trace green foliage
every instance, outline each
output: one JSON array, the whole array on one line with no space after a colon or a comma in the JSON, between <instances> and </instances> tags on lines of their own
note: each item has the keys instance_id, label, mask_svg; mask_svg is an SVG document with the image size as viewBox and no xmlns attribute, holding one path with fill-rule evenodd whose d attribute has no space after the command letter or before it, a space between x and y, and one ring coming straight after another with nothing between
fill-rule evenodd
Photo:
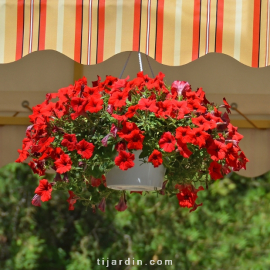
<instances>
[{"instance_id":1,"label":"green foliage","mask_svg":"<svg viewBox=\"0 0 270 270\"><path fill-rule=\"evenodd\" d=\"M128 209L123 212L117 212L113 207L118 201L118 196L113 196L107 202L107 208L105 213L98 211L94 214L92 209L83 207L77 202L74 211L68 211L68 203L62 203L69 196L59 191L52 193L53 200L42 204L42 208L31 206L31 200L39 180L31 172L29 167L24 164L10 164L0 170L0 270L27 270L31 269L40 270L73 270L128 269L137 270L141 269L212 270L265 270L270 269L270 221L269 217L270 183L270 173L252 180L237 175L215 182L209 189L198 193L198 203L203 202L203 206L190 214L187 209L180 208L176 196L170 197L158 195L142 196L138 194L128 194ZM148 265L128 267L124 265L107 267L97 264L97 259L124 260L130 259L139 260ZM153 260L172 260L173 266L158 265L150 266L148 261Z\"/></svg>"}]
</instances>

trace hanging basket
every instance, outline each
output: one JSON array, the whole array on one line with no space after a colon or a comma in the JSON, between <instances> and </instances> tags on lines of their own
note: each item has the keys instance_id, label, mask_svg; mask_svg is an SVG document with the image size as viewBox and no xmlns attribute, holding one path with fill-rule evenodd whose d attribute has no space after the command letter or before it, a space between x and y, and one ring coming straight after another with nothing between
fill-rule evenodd
<instances>
[{"instance_id":1,"label":"hanging basket","mask_svg":"<svg viewBox=\"0 0 270 270\"><path fill-rule=\"evenodd\" d=\"M143 163L139 160L139 156L142 151L134 151L135 157L134 164L135 162L135 166L125 171L120 169L116 166L111 170L110 170L106 176L107 187L112 189L119 190L142 191L146 191L161 190L166 170L163 164L156 168L150 163Z\"/></svg>"}]
</instances>

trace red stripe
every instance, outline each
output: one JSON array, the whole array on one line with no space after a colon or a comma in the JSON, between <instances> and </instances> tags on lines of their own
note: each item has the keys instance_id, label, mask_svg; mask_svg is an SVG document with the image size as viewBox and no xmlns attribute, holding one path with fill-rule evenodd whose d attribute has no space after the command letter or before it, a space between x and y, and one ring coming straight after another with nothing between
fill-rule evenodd
<instances>
[{"instance_id":1,"label":"red stripe","mask_svg":"<svg viewBox=\"0 0 270 270\"><path fill-rule=\"evenodd\" d=\"M254 8L253 27L253 40L252 59L252 67L258 67L259 65L259 56L260 30L260 9L261 1L259 0L254 0Z\"/></svg>"},{"instance_id":2,"label":"red stripe","mask_svg":"<svg viewBox=\"0 0 270 270\"><path fill-rule=\"evenodd\" d=\"M134 3L134 19L133 36L133 51L139 51L140 31L140 21L141 11L140 13L141 7L141 0L135 0Z\"/></svg>"},{"instance_id":3,"label":"red stripe","mask_svg":"<svg viewBox=\"0 0 270 270\"><path fill-rule=\"evenodd\" d=\"M163 31L164 13L164 0L160 0L159 2L158 0L157 15L157 25L156 42L156 61L161 62L162 62L162 56L163 38Z\"/></svg>"},{"instance_id":4,"label":"red stripe","mask_svg":"<svg viewBox=\"0 0 270 270\"><path fill-rule=\"evenodd\" d=\"M46 26L46 14L47 4L47 0L41 0L40 3L40 20L39 37L39 46L38 50L45 50L45 44Z\"/></svg>"},{"instance_id":5,"label":"red stripe","mask_svg":"<svg viewBox=\"0 0 270 270\"><path fill-rule=\"evenodd\" d=\"M82 7L83 9L82 3L83 5L82 0L76 0L76 15L75 32L75 38L74 55L74 59L75 61L80 63L81 61L81 46L82 22Z\"/></svg>"},{"instance_id":6,"label":"red stripe","mask_svg":"<svg viewBox=\"0 0 270 270\"><path fill-rule=\"evenodd\" d=\"M105 17L105 0L99 0L98 20L98 38L97 55L97 63L101 63L103 61L104 47L104 35Z\"/></svg>"},{"instance_id":7,"label":"red stripe","mask_svg":"<svg viewBox=\"0 0 270 270\"><path fill-rule=\"evenodd\" d=\"M194 0L194 7L193 24L193 39L192 56L192 60L194 60L198 58L199 45L200 31L200 0Z\"/></svg>"},{"instance_id":8,"label":"red stripe","mask_svg":"<svg viewBox=\"0 0 270 270\"><path fill-rule=\"evenodd\" d=\"M17 3L17 32L16 49L16 60L18 60L22 58L23 46L23 40L24 22L24 0L18 0Z\"/></svg>"},{"instance_id":9,"label":"red stripe","mask_svg":"<svg viewBox=\"0 0 270 270\"><path fill-rule=\"evenodd\" d=\"M222 53L222 49L223 35L223 25L224 7L224 0L220 0L218 1L217 14L217 23L216 28L217 26L216 33L216 52L221 53Z\"/></svg>"}]
</instances>

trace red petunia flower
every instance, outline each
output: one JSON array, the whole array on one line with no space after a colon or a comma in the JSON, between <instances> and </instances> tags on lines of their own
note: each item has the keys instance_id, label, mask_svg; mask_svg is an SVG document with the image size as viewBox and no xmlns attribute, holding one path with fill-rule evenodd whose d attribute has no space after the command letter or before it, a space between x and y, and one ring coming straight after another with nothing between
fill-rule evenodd
<instances>
[{"instance_id":1,"label":"red petunia flower","mask_svg":"<svg viewBox=\"0 0 270 270\"><path fill-rule=\"evenodd\" d=\"M157 102L158 111L157 111L155 115L157 116L155 117L161 117L166 119L171 114L172 110L172 101L170 100L166 100L163 102L161 101Z\"/></svg>"},{"instance_id":2,"label":"red petunia flower","mask_svg":"<svg viewBox=\"0 0 270 270\"><path fill-rule=\"evenodd\" d=\"M215 161L217 161L225 158L225 157L227 150L226 145L223 143L216 140L213 140L212 144L207 148L207 152L211 155L211 159Z\"/></svg>"},{"instance_id":3,"label":"red petunia flower","mask_svg":"<svg viewBox=\"0 0 270 270\"><path fill-rule=\"evenodd\" d=\"M202 127L198 128L194 128L193 130L194 134L194 139L193 144L198 145L199 145L200 148L204 147L206 143L206 140L211 136L208 133L204 132Z\"/></svg>"},{"instance_id":4,"label":"red petunia flower","mask_svg":"<svg viewBox=\"0 0 270 270\"><path fill-rule=\"evenodd\" d=\"M221 107L225 107L227 112L227 113L231 113L230 109L231 107L228 103L224 97L223 100L224 105L219 106Z\"/></svg>"},{"instance_id":5,"label":"red petunia flower","mask_svg":"<svg viewBox=\"0 0 270 270\"><path fill-rule=\"evenodd\" d=\"M124 121L122 125L123 128L119 131L117 133L119 137L125 139L129 139L131 133L135 130L139 130L139 129L135 123L128 122Z\"/></svg>"},{"instance_id":6,"label":"red petunia flower","mask_svg":"<svg viewBox=\"0 0 270 270\"><path fill-rule=\"evenodd\" d=\"M118 205L115 206L115 208L116 210L121 212L126 210L127 208L127 203L126 199L124 195L123 194L120 198Z\"/></svg>"},{"instance_id":7,"label":"red petunia flower","mask_svg":"<svg viewBox=\"0 0 270 270\"><path fill-rule=\"evenodd\" d=\"M55 106L54 111L54 112L58 118L60 118L67 113L65 106L61 105L63 104L58 101Z\"/></svg>"},{"instance_id":8,"label":"red petunia flower","mask_svg":"<svg viewBox=\"0 0 270 270\"><path fill-rule=\"evenodd\" d=\"M35 193L40 196L41 201L46 202L44 201L49 201L51 198L52 186L48 181L47 179L43 179L39 181L39 186L36 188Z\"/></svg>"},{"instance_id":9,"label":"red petunia flower","mask_svg":"<svg viewBox=\"0 0 270 270\"><path fill-rule=\"evenodd\" d=\"M189 127L178 127L176 130L176 139L177 139L183 143L193 143L194 139L194 133L192 129L188 126Z\"/></svg>"},{"instance_id":10,"label":"red petunia flower","mask_svg":"<svg viewBox=\"0 0 270 270\"><path fill-rule=\"evenodd\" d=\"M127 147L128 149L132 149L139 150L143 148L143 141L145 136L142 135L140 130L135 130L131 132L129 136L126 137L127 143L128 141Z\"/></svg>"},{"instance_id":11,"label":"red petunia flower","mask_svg":"<svg viewBox=\"0 0 270 270\"><path fill-rule=\"evenodd\" d=\"M99 209L103 212L105 212L106 204L106 199L104 196L98 206L98 210Z\"/></svg>"},{"instance_id":12,"label":"red petunia flower","mask_svg":"<svg viewBox=\"0 0 270 270\"><path fill-rule=\"evenodd\" d=\"M131 118L136 114L137 110L139 107L138 105L133 105L135 106L131 106L127 109L129 110L125 113L125 115L127 118Z\"/></svg>"},{"instance_id":13,"label":"red petunia flower","mask_svg":"<svg viewBox=\"0 0 270 270\"><path fill-rule=\"evenodd\" d=\"M39 174L39 176L41 176L45 175L46 167L45 169L44 163L45 163L43 159L42 161L35 159L34 158L32 162L31 160L28 164L32 170L35 174Z\"/></svg>"},{"instance_id":14,"label":"red petunia flower","mask_svg":"<svg viewBox=\"0 0 270 270\"><path fill-rule=\"evenodd\" d=\"M97 187L100 186L102 179L94 178L96 177L91 176L91 184L93 187Z\"/></svg>"},{"instance_id":15,"label":"red petunia flower","mask_svg":"<svg viewBox=\"0 0 270 270\"><path fill-rule=\"evenodd\" d=\"M160 141L159 139L159 144L160 148L161 148L166 152L171 152L175 150L175 147L176 141L173 135L169 132L165 132L161 137Z\"/></svg>"},{"instance_id":16,"label":"red petunia flower","mask_svg":"<svg viewBox=\"0 0 270 270\"><path fill-rule=\"evenodd\" d=\"M222 165L215 161L213 161L212 163L211 161L210 167L208 169L210 175L213 180L216 180L222 178L223 176L221 172Z\"/></svg>"},{"instance_id":17,"label":"red petunia flower","mask_svg":"<svg viewBox=\"0 0 270 270\"><path fill-rule=\"evenodd\" d=\"M85 85L84 90L83 96L88 99L92 97L97 98L99 99L101 96L101 94L99 92L98 87L91 87L93 88L86 86Z\"/></svg>"},{"instance_id":18,"label":"red petunia flower","mask_svg":"<svg viewBox=\"0 0 270 270\"><path fill-rule=\"evenodd\" d=\"M55 165L57 169L56 172L60 173L61 174L62 174L70 170L71 168L72 162L69 156L70 155L64 154L62 154L59 159L54 162Z\"/></svg>"},{"instance_id":19,"label":"red petunia flower","mask_svg":"<svg viewBox=\"0 0 270 270\"><path fill-rule=\"evenodd\" d=\"M77 153L81 155L83 158L88 159L92 157L94 151L94 147L95 148L93 144L88 142L83 139L83 140L80 141L77 145Z\"/></svg>"},{"instance_id":20,"label":"red petunia flower","mask_svg":"<svg viewBox=\"0 0 270 270\"><path fill-rule=\"evenodd\" d=\"M112 118L113 117L117 120L123 122L121 121L126 121L128 118L124 115L122 115L112 114Z\"/></svg>"},{"instance_id":21,"label":"red petunia flower","mask_svg":"<svg viewBox=\"0 0 270 270\"><path fill-rule=\"evenodd\" d=\"M147 161L152 163L154 167L158 167L159 166L163 163L162 154L162 153L155 149L149 157L148 159L149 160Z\"/></svg>"},{"instance_id":22,"label":"red petunia flower","mask_svg":"<svg viewBox=\"0 0 270 270\"><path fill-rule=\"evenodd\" d=\"M246 171L246 163L250 161L246 158L246 157L243 151L242 151L239 156L239 163L242 169L243 167Z\"/></svg>"},{"instance_id":23,"label":"red petunia flower","mask_svg":"<svg viewBox=\"0 0 270 270\"><path fill-rule=\"evenodd\" d=\"M151 100L143 98L141 99L140 100L138 104L139 109L141 110L145 110L150 111L156 113L158 109L158 106L157 108L155 100Z\"/></svg>"},{"instance_id":24,"label":"red petunia flower","mask_svg":"<svg viewBox=\"0 0 270 270\"><path fill-rule=\"evenodd\" d=\"M131 153L124 151L120 151L118 156L115 159L115 164L122 170L126 170L130 168L134 167L134 163L135 155Z\"/></svg>"},{"instance_id":25,"label":"red petunia flower","mask_svg":"<svg viewBox=\"0 0 270 270\"><path fill-rule=\"evenodd\" d=\"M64 134L63 138L65 138L61 141L61 145L67 147L69 151L71 151L76 150L76 146L77 142L76 135L74 134Z\"/></svg>"},{"instance_id":26,"label":"red petunia flower","mask_svg":"<svg viewBox=\"0 0 270 270\"><path fill-rule=\"evenodd\" d=\"M115 94L114 92L110 98L109 98L108 102L109 104L113 104L115 108L116 107L122 107L126 105L126 100L128 96L128 93L126 92L115 92Z\"/></svg>"},{"instance_id":27,"label":"red petunia flower","mask_svg":"<svg viewBox=\"0 0 270 270\"><path fill-rule=\"evenodd\" d=\"M74 97L73 99L72 97L71 104L70 102L71 106L75 112L76 113L80 113L84 111L85 106L87 102L88 101L82 98L76 97Z\"/></svg>"},{"instance_id":28,"label":"red petunia flower","mask_svg":"<svg viewBox=\"0 0 270 270\"><path fill-rule=\"evenodd\" d=\"M123 150L123 151L127 149L126 143L124 141L120 141L122 142L118 142L115 146L115 148L118 152L122 150Z\"/></svg>"},{"instance_id":29,"label":"red petunia flower","mask_svg":"<svg viewBox=\"0 0 270 270\"><path fill-rule=\"evenodd\" d=\"M142 191L130 191L130 194L135 193L142 195Z\"/></svg>"},{"instance_id":30,"label":"red petunia flower","mask_svg":"<svg viewBox=\"0 0 270 270\"><path fill-rule=\"evenodd\" d=\"M43 107L40 111L43 116L52 116L54 113L55 103L51 103L53 102L49 103L48 105Z\"/></svg>"},{"instance_id":31,"label":"red petunia flower","mask_svg":"<svg viewBox=\"0 0 270 270\"><path fill-rule=\"evenodd\" d=\"M182 141L178 139L177 142L177 146L180 154L185 158L189 158L192 153L188 148L187 145L188 144L182 143Z\"/></svg>"},{"instance_id":32,"label":"red petunia flower","mask_svg":"<svg viewBox=\"0 0 270 270\"><path fill-rule=\"evenodd\" d=\"M99 98L93 97L91 97L88 101L87 105L85 107L85 111L90 111L92 113L96 113L100 111L103 107L103 100Z\"/></svg>"},{"instance_id":33,"label":"red petunia flower","mask_svg":"<svg viewBox=\"0 0 270 270\"><path fill-rule=\"evenodd\" d=\"M76 203L77 199L76 195L72 192L74 191L69 190L68 192L69 194L69 198L67 200L68 204L69 202L69 206L68 210L70 211L74 210L74 204Z\"/></svg>"},{"instance_id":34,"label":"red petunia flower","mask_svg":"<svg viewBox=\"0 0 270 270\"><path fill-rule=\"evenodd\" d=\"M197 192L198 192L205 189L201 186L197 189L192 185L178 185L178 184L174 187L178 189L179 189L179 193L177 195L177 199L178 197L180 207L185 207L189 208L194 207L196 199L197 199Z\"/></svg>"},{"instance_id":35,"label":"red petunia flower","mask_svg":"<svg viewBox=\"0 0 270 270\"><path fill-rule=\"evenodd\" d=\"M229 135L230 138L232 138L232 140L235 140L239 142L239 141L243 139L244 136L237 132L238 128L233 126L230 122L227 127L228 127Z\"/></svg>"},{"instance_id":36,"label":"red petunia flower","mask_svg":"<svg viewBox=\"0 0 270 270\"><path fill-rule=\"evenodd\" d=\"M20 163L21 163L25 160L26 160L29 155L28 151L24 150L17 149L19 150L17 150L19 154L20 154L18 160L17 158L15 162Z\"/></svg>"}]
</instances>

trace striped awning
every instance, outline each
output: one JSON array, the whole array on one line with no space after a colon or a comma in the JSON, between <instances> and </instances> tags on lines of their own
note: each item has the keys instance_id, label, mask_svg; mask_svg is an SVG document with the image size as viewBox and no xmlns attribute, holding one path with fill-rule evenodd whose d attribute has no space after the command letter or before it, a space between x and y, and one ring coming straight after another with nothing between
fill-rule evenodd
<instances>
[{"instance_id":1,"label":"striped awning","mask_svg":"<svg viewBox=\"0 0 270 270\"><path fill-rule=\"evenodd\" d=\"M244 64L253 67L264 67L269 65L269 11L270 5L268 0L113 0L0 0L0 63L9 63L20 59L30 53L42 50L55 50L80 63L90 65L102 62L116 54L126 51L141 51L161 63L172 66L184 65L211 52L227 54Z\"/></svg>"}]
</instances>

